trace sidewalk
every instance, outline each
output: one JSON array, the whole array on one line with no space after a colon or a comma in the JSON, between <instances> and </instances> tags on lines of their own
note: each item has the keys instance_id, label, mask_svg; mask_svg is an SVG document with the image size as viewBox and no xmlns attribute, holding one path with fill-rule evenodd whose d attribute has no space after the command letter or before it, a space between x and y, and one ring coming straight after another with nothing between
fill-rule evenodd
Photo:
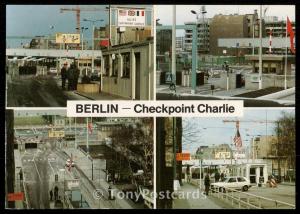
<instances>
[{"instance_id":1,"label":"sidewalk","mask_svg":"<svg viewBox=\"0 0 300 214\"><path fill-rule=\"evenodd\" d=\"M19 151L20 150L14 150L15 168L15 177L14 192L22 192L22 184L20 180L20 173L19 175L20 169L24 168L22 166L21 155ZM18 209L24 209L24 205L23 201L15 201L15 208ZM24 201L26 200L25 197L25 193L24 196ZM24 173L23 175L23 180L24 178Z\"/></svg>"},{"instance_id":2,"label":"sidewalk","mask_svg":"<svg viewBox=\"0 0 300 214\"><path fill-rule=\"evenodd\" d=\"M118 189L113 185L109 184L106 180L106 174L101 170L106 169L105 164L105 160L98 159L94 159L93 162L93 181L92 178L92 161L82 152L77 149L73 148L65 148L64 150L70 157L72 153L76 165L78 166L89 179L91 181L92 181L96 189L100 189L104 191L103 193L107 196L107 192L109 185L110 187L111 185L114 196L115 196L121 191ZM127 200L118 198L117 199L117 196L115 200L108 201L108 203L112 206L118 206L119 208L126 209L130 209L132 208L134 204Z\"/></svg>"},{"instance_id":3,"label":"sidewalk","mask_svg":"<svg viewBox=\"0 0 300 214\"><path fill-rule=\"evenodd\" d=\"M224 208L218 205L210 198L211 196L206 197L202 194L197 195L196 192L198 192L199 188L193 185L185 183L184 182L182 187L181 185L181 190L184 194L184 198L178 195L178 198L173 201L173 209L222 209ZM200 197L193 197L193 194L194 196L196 195Z\"/></svg>"},{"instance_id":4,"label":"sidewalk","mask_svg":"<svg viewBox=\"0 0 300 214\"><path fill-rule=\"evenodd\" d=\"M119 96L110 94L102 92L98 93L87 93L75 91L74 93L81 96L91 100L131 100L128 98L123 97Z\"/></svg>"}]
</instances>

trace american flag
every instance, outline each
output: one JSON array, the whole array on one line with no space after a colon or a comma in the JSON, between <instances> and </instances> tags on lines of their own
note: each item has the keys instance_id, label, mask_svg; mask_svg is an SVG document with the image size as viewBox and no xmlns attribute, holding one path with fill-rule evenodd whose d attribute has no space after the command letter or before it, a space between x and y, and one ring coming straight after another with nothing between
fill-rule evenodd
<instances>
[{"instance_id":1,"label":"american flag","mask_svg":"<svg viewBox=\"0 0 300 214\"><path fill-rule=\"evenodd\" d=\"M241 148L242 146L242 141L239 130L237 129L236 135L235 136L233 140L235 145L237 148Z\"/></svg>"}]
</instances>

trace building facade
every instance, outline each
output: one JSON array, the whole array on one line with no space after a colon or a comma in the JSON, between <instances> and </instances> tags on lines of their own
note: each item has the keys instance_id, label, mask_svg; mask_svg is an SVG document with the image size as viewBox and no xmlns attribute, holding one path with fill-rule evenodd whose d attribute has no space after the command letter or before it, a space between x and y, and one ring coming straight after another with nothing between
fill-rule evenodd
<instances>
[{"instance_id":1,"label":"building facade","mask_svg":"<svg viewBox=\"0 0 300 214\"><path fill-rule=\"evenodd\" d=\"M198 41L198 52L201 53L207 53L209 52L210 44L210 23L211 19L207 18L201 18L203 19L198 19L197 22L186 22L183 24L188 25L197 25ZM192 51L192 30L185 30L184 45L184 50L190 52Z\"/></svg>"},{"instance_id":2,"label":"building facade","mask_svg":"<svg viewBox=\"0 0 300 214\"><path fill-rule=\"evenodd\" d=\"M108 50L103 51L103 58L101 64L102 73L101 78L101 91L106 93L127 99L140 100L149 100L154 98L153 89L153 83L154 79L153 64L153 38L152 40L141 42L131 43L112 47Z\"/></svg>"}]
</instances>

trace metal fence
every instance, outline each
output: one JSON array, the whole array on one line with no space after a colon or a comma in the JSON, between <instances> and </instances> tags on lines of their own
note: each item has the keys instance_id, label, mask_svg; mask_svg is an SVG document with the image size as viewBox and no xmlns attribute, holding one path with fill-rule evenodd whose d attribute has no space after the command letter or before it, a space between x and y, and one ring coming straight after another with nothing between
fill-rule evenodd
<instances>
[{"instance_id":1,"label":"metal fence","mask_svg":"<svg viewBox=\"0 0 300 214\"><path fill-rule=\"evenodd\" d=\"M255 209L295 209L295 205L277 200L255 195L250 193L244 192L230 188L218 187L214 186L216 187L211 187L211 192L213 196L223 200L229 203L233 206L237 206L238 208Z\"/></svg>"}]
</instances>

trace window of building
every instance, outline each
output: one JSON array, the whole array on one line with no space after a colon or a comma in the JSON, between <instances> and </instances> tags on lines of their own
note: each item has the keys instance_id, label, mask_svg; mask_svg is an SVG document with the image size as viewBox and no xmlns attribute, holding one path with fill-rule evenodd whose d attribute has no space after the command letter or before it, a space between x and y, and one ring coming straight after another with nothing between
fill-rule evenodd
<instances>
[{"instance_id":1,"label":"window of building","mask_svg":"<svg viewBox=\"0 0 300 214\"><path fill-rule=\"evenodd\" d=\"M87 65L87 63L84 63L85 68Z\"/></svg>"},{"instance_id":2,"label":"window of building","mask_svg":"<svg viewBox=\"0 0 300 214\"><path fill-rule=\"evenodd\" d=\"M91 63L87 63L88 66L91 66Z\"/></svg>"},{"instance_id":3,"label":"window of building","mask_svg":"<svg viewBox=\"0 0 300 214\"><path fill-rule=\"evenodd\" d=\"M122 62L123 60L122 76L124 78L130 78L130 53L126 53L122 54L122 60L123 58Z\"/></svg>"},{"instance_id":4,"label":"window of building","mask_svg":"<svg viewBox=\"0 0 300 214\"><path fill-rule=\"evenodd\" d=\"M111 76L117 77L118 75L118 59L116 55L113 59L112 57L112 75Z\"/></svg>"}]
</instances>

